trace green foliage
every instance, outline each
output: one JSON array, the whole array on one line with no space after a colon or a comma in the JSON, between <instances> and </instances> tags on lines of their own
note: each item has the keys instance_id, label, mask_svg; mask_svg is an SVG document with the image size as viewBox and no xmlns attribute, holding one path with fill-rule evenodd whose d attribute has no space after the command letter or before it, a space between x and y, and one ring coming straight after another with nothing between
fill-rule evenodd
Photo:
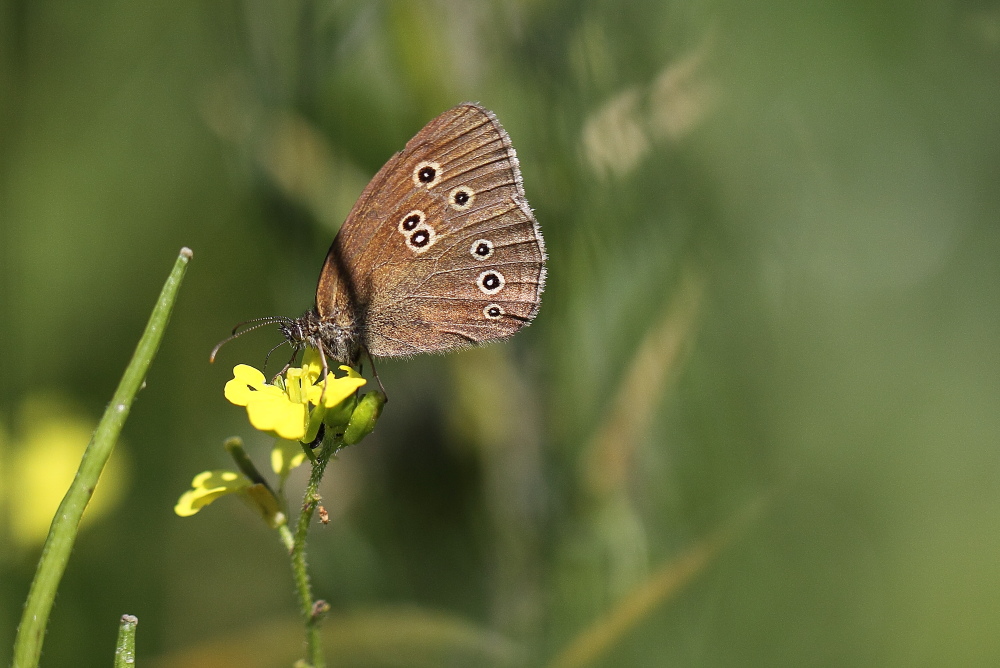
<instances>
[{"instance_id":1,"label":"green foliage","mask_svg":"<svg viewBox=\"0 0 1000 668\"><path fill-rule=\"evenodd\" d=\"M14 421L26 396L60 392L97 421L136 342L168 264L183 244L197 253L163 345L122 435L131 479L119 505L83 528L53 610L43 665L108 665L122 613L140 618L139 663L196 666L198 657L234 657L229 665L284 665L302 653L286 557L266 526L238 504L221 503L183 521L170 508L196 471L232 466L218 443L239 432L254 460L265 461L274 439L247 435L242 416L218 394L237 362L259 366L279 335L266 329L228 344L212 367L207 353L237 322L264 315L297 315L310 306L319 268L332 237L368 178L430 118L464 99L493 108L513 140L549 253L549 280L537 322L508 343L451 355L379 363L389 399L373 433L332 460L320 491L331 521L309 537L313 593L331 604L323 636L330 665L886 665L994 665L1000 660L995 600L1000 592L997 468L1000 312L997 159L1000 154L1000 13L986 4L617 2L399 3L55 3L0 2L0 375L0 657L8 655L38 552L10 540L9 476L20 461ZM300 468L286 480L291 491L307 484ZM287 361L278 350L270 374Z\"/></svg>"}]
</instances>

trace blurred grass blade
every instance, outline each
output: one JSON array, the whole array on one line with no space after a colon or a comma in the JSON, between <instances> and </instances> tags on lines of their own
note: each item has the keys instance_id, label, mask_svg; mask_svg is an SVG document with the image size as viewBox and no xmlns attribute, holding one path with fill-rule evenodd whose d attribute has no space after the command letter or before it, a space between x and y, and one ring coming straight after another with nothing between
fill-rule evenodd
<instances>
[{"instance_id":1,"label":"blurred grass blade","mask_svg":"<svg viewBox=\"0 0 1000 668\"><path fill-rule=\"evenodd\" d=\"M675 297L659 320L648 331L622 379L605 420L599 427L585 452L582 475L585 489L596 499L606 498L625 484L637 444L648 428L666 385L675 369L686 344L690 344L704 289L703 280L688 270Z\"/></svg>"},{"instance_id":2,"label":"blurred grass blade","mask_svg":"<svg viewBox=\"0 0 1000 668\"><path fill-rule=\"evenodd\" d=\"M236 75L230 75L211 86L202 103L202 116L207 124L218 136L251 155L256 165L287 198L304 206L329 230L336 230L349 212L370 176L338 152L329 142L320 129L292 110L269 111L252 98L251 83Z\"/></svg>"},{"instance_id":3,"label":"blurred grass blade","mask_svg":"<svg viewBox=\"0 0 1000 668\"><path fill-rule=\"evenodd\" d=\"M646 580L635 587L618 602L610 611L581 633L552 661L548 664L548 668L580 668L591 664L601 658L630 631L650 615L658 605L662 605L706 568L722 550L757 518L766 505L762 498L748 504L736 517L709 537L691 547L678 558L663 565Z\"/></svg>"},{"instance_id":4,"label":"blurred grass blade","mask_svg":"<svg viewBox=\"0 0 1000 668\"><path fill-rule=\"evenodd\" d=\"M386 607L326 616L321 633L324 651L330 665L397 667L402 668L448 666L525 666L522 649L504 636L453 615L415 607ZM150 664L155 668L266 668L290 665L301 652L301 622L289 619L267 623L225 636L215 638L186 649L160 657Z\"/></svg>"},{"instance_id":5,"label":"blurred grass blade","mask_svg":"<svg viewBox=\"0 0 1000 668\"><path fill-rule=\"evenodd\" d=\"M131 360L82 458L79 469L52 522L27 599L14 645L12 668L33 668L38 665L47 622L59 583L64 572L78 531L80 520L116 443L136 395L143 383L150 365L158 349L192 253L188 248L183 247L165 284Z\"/></svg>"}]
</instances>

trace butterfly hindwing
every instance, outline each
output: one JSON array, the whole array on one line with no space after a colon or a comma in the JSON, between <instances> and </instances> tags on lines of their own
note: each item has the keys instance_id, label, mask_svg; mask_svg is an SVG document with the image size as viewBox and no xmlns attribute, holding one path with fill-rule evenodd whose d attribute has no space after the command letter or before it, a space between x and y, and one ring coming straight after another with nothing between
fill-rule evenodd
<instances>
[{"instance_id":1,"label":"butterfly hindwing","mask_svg":"<svg viewBox=\"0 0 1000 668\"><path fill-rule=\"evenodd\" d=\"M544 280L544 246L538 226L524 195L517 159L508 137L491 112L475 104L463 104L436 117L378 172L359 199L330 249L317 292L317 310L321 316L352 317L363 343L374 356L402 356L423 352L443 351L510 336L536 316Z\"/></svg>"}]
</instances>

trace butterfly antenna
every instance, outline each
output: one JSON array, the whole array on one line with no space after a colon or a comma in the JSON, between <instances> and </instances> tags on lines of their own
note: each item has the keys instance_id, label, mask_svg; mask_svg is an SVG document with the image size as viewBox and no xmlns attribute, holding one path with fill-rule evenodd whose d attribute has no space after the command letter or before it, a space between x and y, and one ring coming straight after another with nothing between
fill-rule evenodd
<instances>
[{"instance_id":1,"label":"butterfly antenna","mask_svg":"<svg viewBox=\"0 0 1000 668\"><path fill-rule=\"evenodd\" d=\"M231 333L235 336L239 330L246 325L256 325L251 327L244 331L250 331L257 328L257 326L263 326L268 324L281 323L288 323L293 321L295 319L285 316L267 316L265 317L257 318L241 322L234 326Z\"/></svg>"},{"instance_id":2,"label":"butterfly antenna","mask_svg":"<svg viewBox=\"0 0 1000 668\"><path fill-rule=\"evenodd\" d=\"M232 334L217 344L211 351L209 361L213 363L218 352L223 345L247 333L271 324L289 322L291 318L275 317L268 317L245 322L240 324L235 327ZM238 331L239 327L253 323L257 323L245 329Z\"/></svg>"}]
</instances>

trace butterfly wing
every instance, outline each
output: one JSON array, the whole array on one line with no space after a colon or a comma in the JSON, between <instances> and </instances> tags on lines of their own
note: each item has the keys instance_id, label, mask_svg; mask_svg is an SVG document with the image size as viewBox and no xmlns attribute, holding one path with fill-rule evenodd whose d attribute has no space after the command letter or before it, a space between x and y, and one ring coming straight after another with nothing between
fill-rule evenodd
<instances>
[{"instance_id":1,"label":"butterfly wing","mask_svg":"<svg viewBox=\"0 0 1000 668\"><path fill-rule=\"evenodd\" d=\"M329 317L356 328L361 341L373 355L390 357L448 350L509 337L536 316L545 278L545 254L541 232L524 195L518 162L509 138L491 112L475 104L463 104L436 117L378 172L359 199L329 251L317 291L317 309L321 317Z\"/></svg>"}]
</instances>

